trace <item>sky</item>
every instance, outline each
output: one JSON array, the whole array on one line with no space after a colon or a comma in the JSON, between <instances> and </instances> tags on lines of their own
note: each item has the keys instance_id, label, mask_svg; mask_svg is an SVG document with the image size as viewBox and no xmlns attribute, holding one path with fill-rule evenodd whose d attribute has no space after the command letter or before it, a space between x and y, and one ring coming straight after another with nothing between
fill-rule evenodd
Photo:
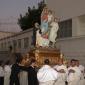
<instances>
[{"instance_id":1,"label":"sky","mask_svg":"<svg viewBox=\"0 0 85 85\"><path fill-rule=\"evenodd\" d=\"M37 7L37 3L43 0L0 0L0 31L12 31L16 32L17 31L21 31L18 25L17 24L17 19L18 19L20 14L23 14L24 15L27 11L28 6L32 7L35 6ZM15 28L17 29L14 29Z\"/></svg>"}]
</instances>

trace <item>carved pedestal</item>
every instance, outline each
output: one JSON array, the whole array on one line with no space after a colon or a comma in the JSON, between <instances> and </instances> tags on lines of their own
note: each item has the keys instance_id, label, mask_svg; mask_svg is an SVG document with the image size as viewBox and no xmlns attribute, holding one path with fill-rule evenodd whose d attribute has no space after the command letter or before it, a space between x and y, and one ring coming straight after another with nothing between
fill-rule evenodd
<instances>
[{"instance_id":1,"label":"carved pedestal","mask_svg":"<svg viewBox=\"0 0 85 85\"><path fill-rule=\"evenodd\" d=\"M45 59L49 59L50 61L50 65L54 65L57 64L58 60L59 58L60 60L60 50L52 48L36 48L34 49L29 52L30 58L32 58L36 59L38 63L40 66L44 64L44 61Z\"/></svg>"}]
</instances>

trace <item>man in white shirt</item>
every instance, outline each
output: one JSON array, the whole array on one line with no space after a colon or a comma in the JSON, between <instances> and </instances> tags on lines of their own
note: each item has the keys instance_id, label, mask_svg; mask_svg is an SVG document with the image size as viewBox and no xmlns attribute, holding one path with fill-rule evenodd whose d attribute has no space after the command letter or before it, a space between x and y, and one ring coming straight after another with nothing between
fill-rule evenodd
<instances>
[{"instance_id":1,"label":"man in white shirt","mask_svg":"<svg viewBox=\"0 0 85 85\"><path fill-rule=\"evenodd\" d=\"M0 61L0 85L4 85L4 70L2 65L3 61Z\"/></svg>"},{"instance_id":2,"label":"man in white shirt","mask_svg":"<svg viewBox=\"0 0 85 85\"><path fill-rule=\"evenodd\" d=\"M57 81L58 73L50 66L49 65L49 60L47 59L43 62L46 64L42 66L39 70L37 74L38 82L39 80L39 85L54 85L55 81L56 79Z\"/></svg>"},{"instance_id":3,"label":"man in white shirt","mask_svg":"<svg viewBox=\"0 0 85 85\"><path fill-rule=\"evenodd\" d=\"M81 71L80 70L76 65L76 60L74 59L72 59L70 63L71 64L69 68L68 67L68 72L67 79L68 85L80 85L79 82L80 84Z\"/></svg>"},{"instance_id":4,"label":"man in white shirt","mask_svg":"<svg viewBox=\"0 0 85 85\"><path fill-rule=\"evenodd\" d=\"M58 73L59 75L57 80L55 84L56 85L65 85L66 77L67 68L66 65L63 64L63 60L61 58L58 62L58 65L54 66L54 68Z\"/></svg>"},{"instance_id":5,"label":"man in white shirt","mask_svg":"<svg viewBox=\"0 0 85 85\"><path fill-rule=\"evenodd\" d=\"M11 67L9 59L8 61L6 61L4 68L4 85L9 85L11 72Z\"/></svg>"},{"instance_id":6,"label":"man in white shirt","mask_svg":"<svg viewBox=\"0 0 85 85\"><path fill-rule=\"evenodd\" d=\"M82 65L80 65L79 60L76 60L76 64L78 68L79 68L81 72L80 85L85 85L85 81L84 77L85 71L85 67Z\"/></svg>"}]
</instances>

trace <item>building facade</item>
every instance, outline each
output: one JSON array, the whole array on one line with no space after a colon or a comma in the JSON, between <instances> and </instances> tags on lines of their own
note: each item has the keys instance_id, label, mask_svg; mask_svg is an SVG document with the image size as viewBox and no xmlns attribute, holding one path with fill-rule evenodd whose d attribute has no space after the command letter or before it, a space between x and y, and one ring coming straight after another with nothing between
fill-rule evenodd
<instances>
[{"instance_id":1,"label":"building facade","mask_svg":"<svg viewBox=\"0 0 85 85\"><path fill-rule=\"evenodd\" d=\"M8 36L4 38L0 39L0 51L6 51L10 50L10 45L12 49L12 50L16 52L19 52L24 53L28 51L30 51L28 50L32 47L30 47L32 42L32 36L33 32L32 34L32 29L29 30L28 28L28 30L20 32L14 35Z\"/></svg>"}]
</instances>

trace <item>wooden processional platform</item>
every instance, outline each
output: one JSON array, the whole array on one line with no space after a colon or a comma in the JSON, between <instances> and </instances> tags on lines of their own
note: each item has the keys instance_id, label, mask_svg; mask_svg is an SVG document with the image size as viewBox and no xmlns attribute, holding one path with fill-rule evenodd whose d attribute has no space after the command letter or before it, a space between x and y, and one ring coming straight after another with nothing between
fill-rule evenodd
<instances>
[{"instance_id":1,"label":"wooden processional platform","mask_svg":"<svg viewBox=\"0 0 85 85\"><path fill-rule=\"evenodd\" d=\"M54 65L57 64L58 60L61 58L60 55L60 50L53 48L37 48L30 50L29 54L31 59L32 58L33 58L37 60L38 65L43 65L44 64L44 60L47 59L49 59L50 63L50 65Z\"/></svg>"}]
</instances>

